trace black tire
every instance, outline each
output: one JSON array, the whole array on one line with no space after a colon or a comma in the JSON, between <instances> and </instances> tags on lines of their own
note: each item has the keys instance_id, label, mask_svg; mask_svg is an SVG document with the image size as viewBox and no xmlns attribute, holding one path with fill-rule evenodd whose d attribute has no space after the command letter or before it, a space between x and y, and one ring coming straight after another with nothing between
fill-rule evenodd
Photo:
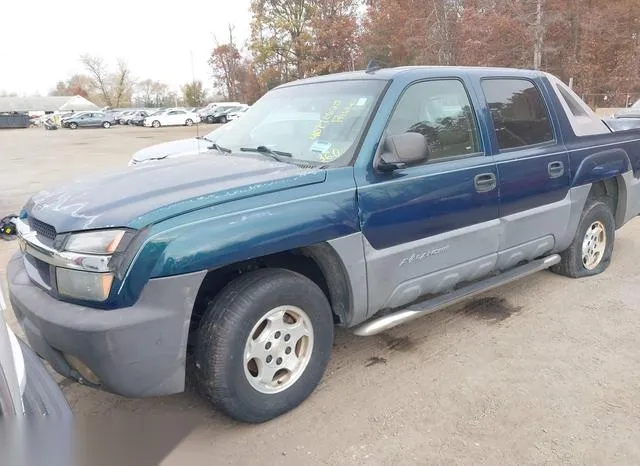
<instances>
[{"instance_id":1,"label":"black tire","mask_svg":"<svg viewBox=\"0 0 640 466\"><path fill-rule=\"evenodd\" d=\"M193 120L189 118L187 120L186 118L185 125L188 126L192 126L193 124Z\"/></svg>"},{"instance_id":2,"label":"black tire","mask_svg":"<svg viewBox=\"0 0 640 466\"><path fill-rule=\"evenodd\" d=\"M556 273L573 278L577 278L596 275L601 273L607 269L611 261L615 238L615 221L613 213L609 204L601 199L588 199L583 212L574 239L570 246L565 251L561 253L561 262L550 269ZM595 222L599 222L604 226L605 238L605 246L600 260L595 267L590 269L586 267L583 261L582 247L587 231Z\"/></svg>"},{"instance_id":3,"label":"black tire","mask_svg":"<svg viewBox=\"0 0 640 466\"><path fill-rule=\"evenodd\" d=\"M226 124L228 121L227 117L226 116L222 116L220 120L220 121L222 124Z\"/></svg>"},{"instance_id":4,"label":"black tire","mask_svg":"<svg viewBox=\"0 0 640 466\"><path fill-rule=\"evenodd\" d=\"M157 128L161 126L160 122L158 120L154 120L152 123L152 127Z\"/></svg>"},{"instance_id":5,"label":"black tire","mask_svg":"<svg viewBox=\"0 0 640 466\"><path fill-rule=\"evenodd\" d=\"M78 128L78 124L74 122L71 123L69 123L68 126L70 129L76 129Z\"/></svg>"},{"instance_id":6,"label":"black tire","mask_svg":"<svg viewBox=\"0 0 640 466\"><path fill-rule=\"evenodd\" d=\"M106 129L110 128L111 126L110 122L106 121L102 123L102 127Z\"/></svg>"},{"instance_id":7,"label":"black tire","mask_svg":"<svg viewBox=\"0 0 640 466\"><path fill-rule=\"evenodd\" d=\"M310 395L321 381L329 359L333 343L334 327L330 305L322 290L313 282L301 274L282 269L262 269L242 275L224 288L209 306L203 317L198 330L194 359L196 376L200 389L218 409L235 420L252 423L265 422L294 409ZM308 362L297 379L287 388L277 393L262 393L252 386L246 373L244 360L245 346L253 329L269 311L283 305L296 306L305 312L313 328L313 344ZM279 338L274 332L273 337Z\"/></svg>"}]
</instances>

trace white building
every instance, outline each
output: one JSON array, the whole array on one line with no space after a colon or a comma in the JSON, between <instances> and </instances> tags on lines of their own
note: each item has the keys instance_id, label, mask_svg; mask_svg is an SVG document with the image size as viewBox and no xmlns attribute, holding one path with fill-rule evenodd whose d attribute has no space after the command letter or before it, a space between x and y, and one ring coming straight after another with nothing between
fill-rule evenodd
<instances>
[{"instance_id":1,"label":"white building","mask_svg":"<svg viewBox=\"0 0 640 466\"><path fill-rule=\"evenodd\" d=\"M27 113L31 116L40 116L46 114L95 110L100 110L100 107L81 96L77 95L75 96L46 96L24 97L0 97L0 113L10 113L14 112Z\"/></svg>"}]
</instances>

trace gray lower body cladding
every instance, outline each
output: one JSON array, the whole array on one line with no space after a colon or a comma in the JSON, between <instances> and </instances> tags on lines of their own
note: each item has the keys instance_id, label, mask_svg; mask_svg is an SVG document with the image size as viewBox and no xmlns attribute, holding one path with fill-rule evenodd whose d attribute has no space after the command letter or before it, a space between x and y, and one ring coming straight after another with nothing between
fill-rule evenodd
<instances>
[{"instance_id":1,"label":"gray lower body cladding","mask_svg":"<svg viewBox=\"0 0 640 466\"><path fill-rule=\"evenodd\" d=\"M79 306L56 300L31 282L26 272L22 255L17 253L8 264L7 273L10 300L15 313L31 347L63 376L78 380L81 375L68 364L65 354L81 360L100 380L99 388L124 396L135 397L166 395L183 391L185 384L185 365L188 328L195 297L206 272L152 280L148 283L136 304L132 307L108 311Z\"/></svg>"}]
</instances>

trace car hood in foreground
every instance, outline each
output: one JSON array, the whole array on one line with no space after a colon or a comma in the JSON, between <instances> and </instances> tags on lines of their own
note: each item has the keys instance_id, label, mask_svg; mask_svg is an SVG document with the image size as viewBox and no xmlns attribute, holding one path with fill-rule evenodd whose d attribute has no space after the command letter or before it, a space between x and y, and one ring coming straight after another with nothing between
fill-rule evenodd
<instances>
[{"instance_id":1,"label":"car hood in foreground","mask_svg":"<svg viewBox=\"0 0 640 466\"><path fill-rule=\"evenodd\" d=\"M189 211L221 203L324 181L326 173L322 170L306 168L251 156L203 154L180 159L151 163L98 177L76 181L53 190L43 191L33 196L24 207L26 213L54 227L58 233L91 229L128 226L138 228Z\"/></svg>"}]
</instances>

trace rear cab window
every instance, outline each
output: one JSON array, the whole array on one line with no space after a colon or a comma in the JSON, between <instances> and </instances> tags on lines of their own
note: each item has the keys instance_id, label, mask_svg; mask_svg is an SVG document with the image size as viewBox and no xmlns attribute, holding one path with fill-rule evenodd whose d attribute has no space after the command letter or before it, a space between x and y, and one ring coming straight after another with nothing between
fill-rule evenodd
<instances>
[{"instance_id":1,"label":"rear cab window","mask_svg":"<svg viewBox=\"0 0 640 466\"><path fill-rule=\"evenodd\" d=\"M547 107L537 87L532 81L522 78L496 78L482 78L481 85L493 122L499 150L507 150L550 143L555 141L554 134Z\"/></svg>"},{"instance_id":2,"label":"rear cab window","mask_svg":"<svg viewBox=\"0 0 640 466\"><path fill-rule=\"evenodd\" d=\"M550 74L544 74L558 99L570 124L572 130L575 136L579 137L611 133L610 129L574 91L556 77Z\"/></svg>"}]
</instances>

